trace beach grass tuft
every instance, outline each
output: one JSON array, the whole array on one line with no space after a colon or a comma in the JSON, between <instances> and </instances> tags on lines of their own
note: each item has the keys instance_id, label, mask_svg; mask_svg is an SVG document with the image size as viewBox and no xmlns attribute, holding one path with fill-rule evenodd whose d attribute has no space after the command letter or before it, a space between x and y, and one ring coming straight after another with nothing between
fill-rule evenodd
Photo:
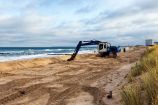
<instances>
[{"instance_id":1,"label":"beach grass tuft","mask_svg":"<svg viewBox=\"0 0 158 105\"><path fill-rule=\"evenodd\" d=\"M122 101L123 105L142 105L141 96L141 95L140 91L141 93L140 88L141 90L140 86L136 86L138 85L134 86L129 86L123 89L122 93L121 91Z\"/></svg>"}]
</instances>

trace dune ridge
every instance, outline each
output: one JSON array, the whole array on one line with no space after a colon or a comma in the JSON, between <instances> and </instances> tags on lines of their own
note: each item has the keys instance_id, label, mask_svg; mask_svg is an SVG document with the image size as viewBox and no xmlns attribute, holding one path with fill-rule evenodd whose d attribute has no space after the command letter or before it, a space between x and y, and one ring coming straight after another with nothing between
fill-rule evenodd
<instances>
[{"instance_id":1,"label":"dune ridge","mask_svg":"<svg viewBox=\"0 0 158 105\"><path fill-rule=\"evenodd\" d=\"M14 61L2 62L0 64L0 71L3 72L14 70L22 69L35 67L44 66L48 65L49 64L57 63L63 61L61 58L62 57L52 57L50 58L39 58L27 60L18 60Z\"/></svg>"}]
</instances>

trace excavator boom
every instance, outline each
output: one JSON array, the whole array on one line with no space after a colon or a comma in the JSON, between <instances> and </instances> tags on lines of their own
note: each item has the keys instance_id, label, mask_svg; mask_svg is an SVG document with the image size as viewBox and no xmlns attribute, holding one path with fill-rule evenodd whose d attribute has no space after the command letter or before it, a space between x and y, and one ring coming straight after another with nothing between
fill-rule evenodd
<instances>
[{"instance_id":1,"label":"excavator boom","mask_svg":"<svg viewBox=\"0 0 158 105\"><path fill-rule=\"evenodd\" d=\"M70 58L66 61L70 61L75 59L76 55L77 55L79 50L81 47L81 46L92 45L97 45L101 42L96 40L92 40L90 41L79 41L79 42L76 48L75 49L74 53L72 54L71 58Z\"/></svg>"}]
</instances>

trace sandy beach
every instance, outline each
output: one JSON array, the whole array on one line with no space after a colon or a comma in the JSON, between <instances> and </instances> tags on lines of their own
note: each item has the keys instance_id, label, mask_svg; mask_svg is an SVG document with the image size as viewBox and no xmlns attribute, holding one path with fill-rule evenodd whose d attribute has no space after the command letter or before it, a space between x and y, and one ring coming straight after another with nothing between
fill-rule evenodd
<instances>
[{"instance_id":1,"label":"sandy beach","mask_svg":"<svg viewBox=\"0 0 158 105\"><path fill-rule=\"evenodd\" d=\"M76 59L70 62L66 61L70 56L66 55L66 56L47 58L40 58L29 60L13 61L0 63L0 105L120 105L119 89L126 83L126 77L131 67L141 56L145 49L146 48L140 47L136 47L130 50L125 53L121 52L116 59L112 58L102 58L98 57L94 54L84 54L78 55ZM109 91L113 91L113 99L107 99L106 96Z\"/></svg>"}]
</instances>

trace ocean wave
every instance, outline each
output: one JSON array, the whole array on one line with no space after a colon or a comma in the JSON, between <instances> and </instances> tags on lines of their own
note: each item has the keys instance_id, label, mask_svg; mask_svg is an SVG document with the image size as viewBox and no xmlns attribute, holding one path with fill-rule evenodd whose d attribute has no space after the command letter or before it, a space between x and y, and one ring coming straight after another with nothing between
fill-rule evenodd
<instances>
[{"instance_id":1,"label":"ocean wave","mask_svg":"<svg viewBox=\"0 0 158 105\"><path fill-rule=\"evenodd\" d=\"M0 62L5 61L19 60L26 59L40 58L45 57L56 56L65 55L69 55L73 53L75 49L76 48L60 48L50 49L52 48L48 49L50 48L43 49L39 49L35 48L37 49L30 48L26 49L27 48L23 48L19 49L12 49L4 50L0 50ZM79 52L79 54L90 53L94 53L94 48L81 48Z\"/></svg>"}]
</instances>

